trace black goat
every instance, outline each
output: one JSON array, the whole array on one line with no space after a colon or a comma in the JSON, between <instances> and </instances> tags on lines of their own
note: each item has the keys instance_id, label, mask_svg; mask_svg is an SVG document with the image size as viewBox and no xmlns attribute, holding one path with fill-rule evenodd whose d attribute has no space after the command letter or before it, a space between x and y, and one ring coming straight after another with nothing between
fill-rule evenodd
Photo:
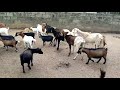
<instances>
[{"instance_id":1,"label":"black goat","mask_svg":"<svg viewBox=\"0 0 120 90\"><path fill-rule=\"evenodd\" d=\"M49 44L52 45L53 37L52 35L42 36L41 33L39 37L42 39L43 43L43 47L44 46L46 41L51 43Z\"/></svg>"},{"instance_id":2,"label":"black goat","mask_svg":"<svg viewBox=\"0 0 120 90\"><path fill-rule=\"evenodd\" d=\"M88 64L90 59L91 61L95 62L90 58L99 58L99 60L97 62L98 64L102 57L103 57L105 61L104 62L103 64L107 63L106 62L107 50L109 49L105 48L82 48L82 52L86 53L88 58L88 62L85 64ZM81 47L78 51L78 53L81 53L80 49L81 51Z\"/></svg>"},{"instance_id":3,"label":"black goat","mask_svg":"<svg viewBox=\"0 0 120 90\"><path fill-rule=\"evenodd\" d=\"M46 27L46 33L48 34L49 33L53 33L51 32L55 29L54 28L48 25Z\"/></svg>"},{"instance_id":4,"label":"black goat","mask_svg":"<svg viewBox=\"0 0 120 90\"><path fill-rule=\"evenodd\" d=\"M39 48L31 49L29 48L22 53L20 55L21 64L23 68L23 73L25 73L24 67L24 63L27 63L28 64L28 68L31 69L30 64L31 61L31 66L33 66L33 53L43 54L43 51Z\"/></svg>"},{"instance_id":5,"label":"black goat","mask_svg":"<svg viewBox=\"0 0 120 90\"><path fill-rule=\"evenodd\" d=\"M59 50L59 45L61 40L64 41L64 36L61 35L61 32L64 30L61 29L55 28L49 25L47 25L47 22L44 28L45 30L46 28L46 33L50 33L49 32L51 33L52 32L54 36L54 41L53 39L54 42L54 46L56 46L57 41L58 43L57 50Z\"/></svg>"},{"instance_id":6,"label":"black goat","mask_svg":"<svg viewBox=\"0 0 120 90\"><path fill-rule=\"evenodd\" d=\"M32 36L34 38L35 37L35 33L31 32L27 32L29 33L22 33L28 36ZM20 32L16 32L15 36L18 36Z\"/></svg>"},{"instance_id":7,"label":"black goat","mask_svg":"<svg viewBox=\"0 0 120 90\"><path fill-rule=\"evenodd\" d=\"M56 46L57 41L58 43L57 50L59 50L59 45L61 40L64 41L64 36L61 35L62 29L61 29L55 28L57 29L53 29L52 32L55 38L54 39L54 46ZM56 44L55 42L56 40Z\"/></svg>"}]
</instances>

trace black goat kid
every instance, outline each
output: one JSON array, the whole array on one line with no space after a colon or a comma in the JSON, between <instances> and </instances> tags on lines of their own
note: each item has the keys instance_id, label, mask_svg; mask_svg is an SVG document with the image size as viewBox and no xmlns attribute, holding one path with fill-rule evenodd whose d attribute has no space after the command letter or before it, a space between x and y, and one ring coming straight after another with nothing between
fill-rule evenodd
<instances>
[{"instance_id":1,"label":"black goat kid","mask_svg":"<svg viewBox=\"0 0 120 90\"><path fill-rule=\"evenodd\" d=\"M30 64L31 61L31 66L33 66L33 53L43 54L43 51L39 48L31 49L29 48L22 53L20 55L21 64L23 68L23 73L25 73L24 67L24 63L27 63L28 64L28 68L31 69Z\"/></svg>"}]
</instances>

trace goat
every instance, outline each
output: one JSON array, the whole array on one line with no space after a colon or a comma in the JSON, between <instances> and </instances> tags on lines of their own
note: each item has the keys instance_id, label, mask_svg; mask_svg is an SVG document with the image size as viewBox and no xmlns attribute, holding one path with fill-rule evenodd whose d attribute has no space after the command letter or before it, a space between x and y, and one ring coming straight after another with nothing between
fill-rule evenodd
<instances>
[{"instance_id":1,"label":"goat","mask_svg":"<svg viewBox=\"0 0 120 90\"><path fill-rule=\"evenodd\" d=\"M37 37L39 32L41 35L46 35L46 29L43 29L43 26L39 24L37 24L37 28L30 27L31 30L32 28L33 32L37 32Z\"/></svg>"},{"instance_id":2,"label":"goat","mask_svg":"<svg viewBox=\"0 0 120 90\"><path fill-rule=\"evenodd\" d=\"M94 43L95 45L95 49L97 45L97 47L101 47L99 46L103 44L102 48L103 47L106 45L105 39L105 36L101 35L103 34L98 33L84 32L78 29L79 28L75 28L71 31L75 34L73 35L80 36L81 36L85 39L86 43Z\"/></svg>"},{"instance_id":3,"label":"goat","mask_svg":"<svg viewBox=\"0 0 120 90\"><path fill-rule=\"evenodd\" d=\"M52 35L42 36L41 33L39 37L42 39L43 43L43 47L44 46L46 41L51 43L49 44L52 45L53 37Z\"/></svg>"},{"instance_id":4,"label":"goat","mask_svg":"<svg viewBox=\"0 0 120 90\"><path fill-rule=\"evenodd\" d=\"M33 66L33 55L34 53L43 54L43 51L39 48L32 49L28 48L28 49L24 51L24 52L20 54L20 58L21 64L23 68L23 73L25 73L24 64L25 63L29 64L28 65L28 68L31 69L30 64L31 61L31 66Z\"/></svg>"},{"instance_id":5,"label":"goat","mask_svg":"<svg viewBox=\"0 0 120 90\"><path fill-rule=\"evenodd\" d=\"M34 41L35 44L36 40L36 38L35 40L32 36L28 36L21 32L20 32L16 35L20 35L23 39L24 45L26 49L26 47L33 48L33 46L32 46Z\"/></svg>"},{"instance_id":6,"label":"goat","mask_svg":"<svg viewBox=\"0 0 120 90\"><path fill-rule=\"evenodd\" d=\"M53 27L47 24L45 24L46 23L42 24L43 26L42 26L42 29L46 29L46 34L47 32L52 32L54 36L53 42L54 41L54 46L56 46L56 43L58 46L57 46L57 50L59 50L59 45L61 40L64 41L64 36L62 35L63 29L57 28L56 27ZM48 31L48 29L50 30ZM50 27L48 28L48 27ZM45 26L46 25L46 26ZM58 43L58 44L57 43Z\"/></svg>"},{"instance_id":7,"label":"goat","mask_svg":"<svg viewBox=\"0 0 120 90\"><path fill-rule=\"evenodd\" d=\"M83 53L86 53L88 58L88 62L86 64L88 64L90 60L94 62L91 58L99 58L99 60L96 62L99 63L100 60L101 60L102 57L104 58L104 63L103 64L105 64L106 62L107 51L108 49L107 48L83 48L81 49L80 47L77 53L80 53L81 54L81 51L82 51ZM76 59L76 57L73 58ZM80 51L80 50L82 50Z\"/></svg>"},{"instance_id":8,"label":"goat","mask_svg":"<svg viewBox=\"0 0 120 90\"><path fill-rule=\"evenodd\" d=\"M69 45L69 52L68 56L70 56L71 52L71 44L74 48L75 45L77 52L81 46L82 48L83 46L85 42L85 41L82 37L78 36L73 36L69 34L71 32L69 30L65 31L67 30L64 30L63 34L66 40Z\"/></svg>"},{"instance_id":9,"label":"goat","mask_svg":"<svg viewBox=\"0 0 120 90\"><path fill-rule=\"evenodd\" d=\"M0 34L0 38L4 45L5 48L6 46L6 51L8 51L8 46L12 47L16 47L15 48L16 53L18 49L17 50L16 44L20 41L16 41L14 37L12 35L6 36Z\"/></svg>"},{"instance_id":10,"label":"goat","mask_svg":"<svg viewBox=\"0 0 120 90\"><path fill-rule=\"evenodd\" d=\"M4 33L4 34L8 35L8 33L9 27L7 28L0 28L0 33Z\"/></svg>"},{"instance_id":11,"label":"goat","mask_svg":"<svg viewBox=\"0 0 120 90\"><path fill-rule=\"evenodd\" d=\"M104 78L106 74L106 72L100 68L100 78Z\"/></svg>"},{"instance_id":12,"label":"goat","mask_svg":"<svg viewBox=\"0 0 120 90\"><path fill-rule=\"evenodd\" d=\"M43 29L46 28L46 33L49 34L47 33L52 33L53 29L55 29L55 28L49 25L46 24L48 23L42 23L42 27Z\"/></svg>"},{"instance_id":13,"label":"goat","mask_svg":"<svg viewBox=\"0 0 120 90\"><path fill-rule=\"evenodd\" d=\"M35 38L35 33L31 32L25 33L22 32L24 35L31 36L34 38ZM17 35L21 32L16 32L15 36L19 36Z\"/></svg>"}]
</instances>

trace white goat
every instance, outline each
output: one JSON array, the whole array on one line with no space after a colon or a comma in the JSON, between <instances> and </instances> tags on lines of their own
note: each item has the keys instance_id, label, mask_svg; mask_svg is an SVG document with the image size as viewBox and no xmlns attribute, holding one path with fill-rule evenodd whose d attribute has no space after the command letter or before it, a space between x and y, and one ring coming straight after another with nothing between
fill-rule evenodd
<instances>
[{"instance_id":1,"label":"white goat","mask_svg":"<svg viewBox=\"0 0 120 90\"><path fill-rule=\"evenodd\" d=\"M105 42L105 37L99 33L98 33L84 32L78 29L79 28L75 28L71 31L75 34L72 35L81 36L85 39L86 43L94 43L95 45L95 49L97 45L97 47L100 47L101 44L103 44L102 48L103 47L104 47L106 43Z\"/></svg>"},{"instance_id":2,"label":"white goat","mask_svg":"<svg viewBox=\"0 0 120 90\"><path fill-rule=\"evenodd\" d=\"M37 37L39 32L37 28L30 27L30 30L31 28L34 33L37 32Z\"/></svg>"},{"instance_id":3,"label":"white goat","mask_svg":"<svg viewBox=\"0 0 120 90\"><path fill-rule=\"evenodd\" d=\"M25 48L27 47L32 48L33 48L33 42L36 42L36 38L35 40L32 36L28 36L26 34L23 38L23 40Z\"/></svg>"},{"instance_id":4,"label":"white goat","mask_svg":"<svg viewBox=\"0 0 120 90\"><path fill-rule=\"evenodd\" d=\"M37 24L37 30L38 30L38 32L40 32L40 33L43 36L47 34L46 32L47 31L46 28L44 29L43 28L42 25L39 24ZM43 31L44 30L44 31Z\"/></svg>"},{"instance_id":5,"label":"white goat","mask_svg":"<svg viewBox=\"0 0 120 90\"><path fill-rule=\"evenodd\" d=\"M9 27L7 28L0 28L0 33L4 33L4 34L8 35L8 33Z\"/></svg>"}]
</instances>

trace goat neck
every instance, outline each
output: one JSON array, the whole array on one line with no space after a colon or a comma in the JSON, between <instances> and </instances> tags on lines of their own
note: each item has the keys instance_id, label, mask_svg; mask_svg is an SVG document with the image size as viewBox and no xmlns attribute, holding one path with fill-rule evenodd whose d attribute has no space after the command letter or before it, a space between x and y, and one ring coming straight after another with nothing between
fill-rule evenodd
<instances>
[{"instance_id":1,"label":"goat neck","mask_svg":"<svg viewBox=\"0 0 120 90\"><path fill-rule=\"evenodd\" d=\"M23 38L24 38L25 34L23 33L18 34Z\"/></svg>"}]
</instances>

